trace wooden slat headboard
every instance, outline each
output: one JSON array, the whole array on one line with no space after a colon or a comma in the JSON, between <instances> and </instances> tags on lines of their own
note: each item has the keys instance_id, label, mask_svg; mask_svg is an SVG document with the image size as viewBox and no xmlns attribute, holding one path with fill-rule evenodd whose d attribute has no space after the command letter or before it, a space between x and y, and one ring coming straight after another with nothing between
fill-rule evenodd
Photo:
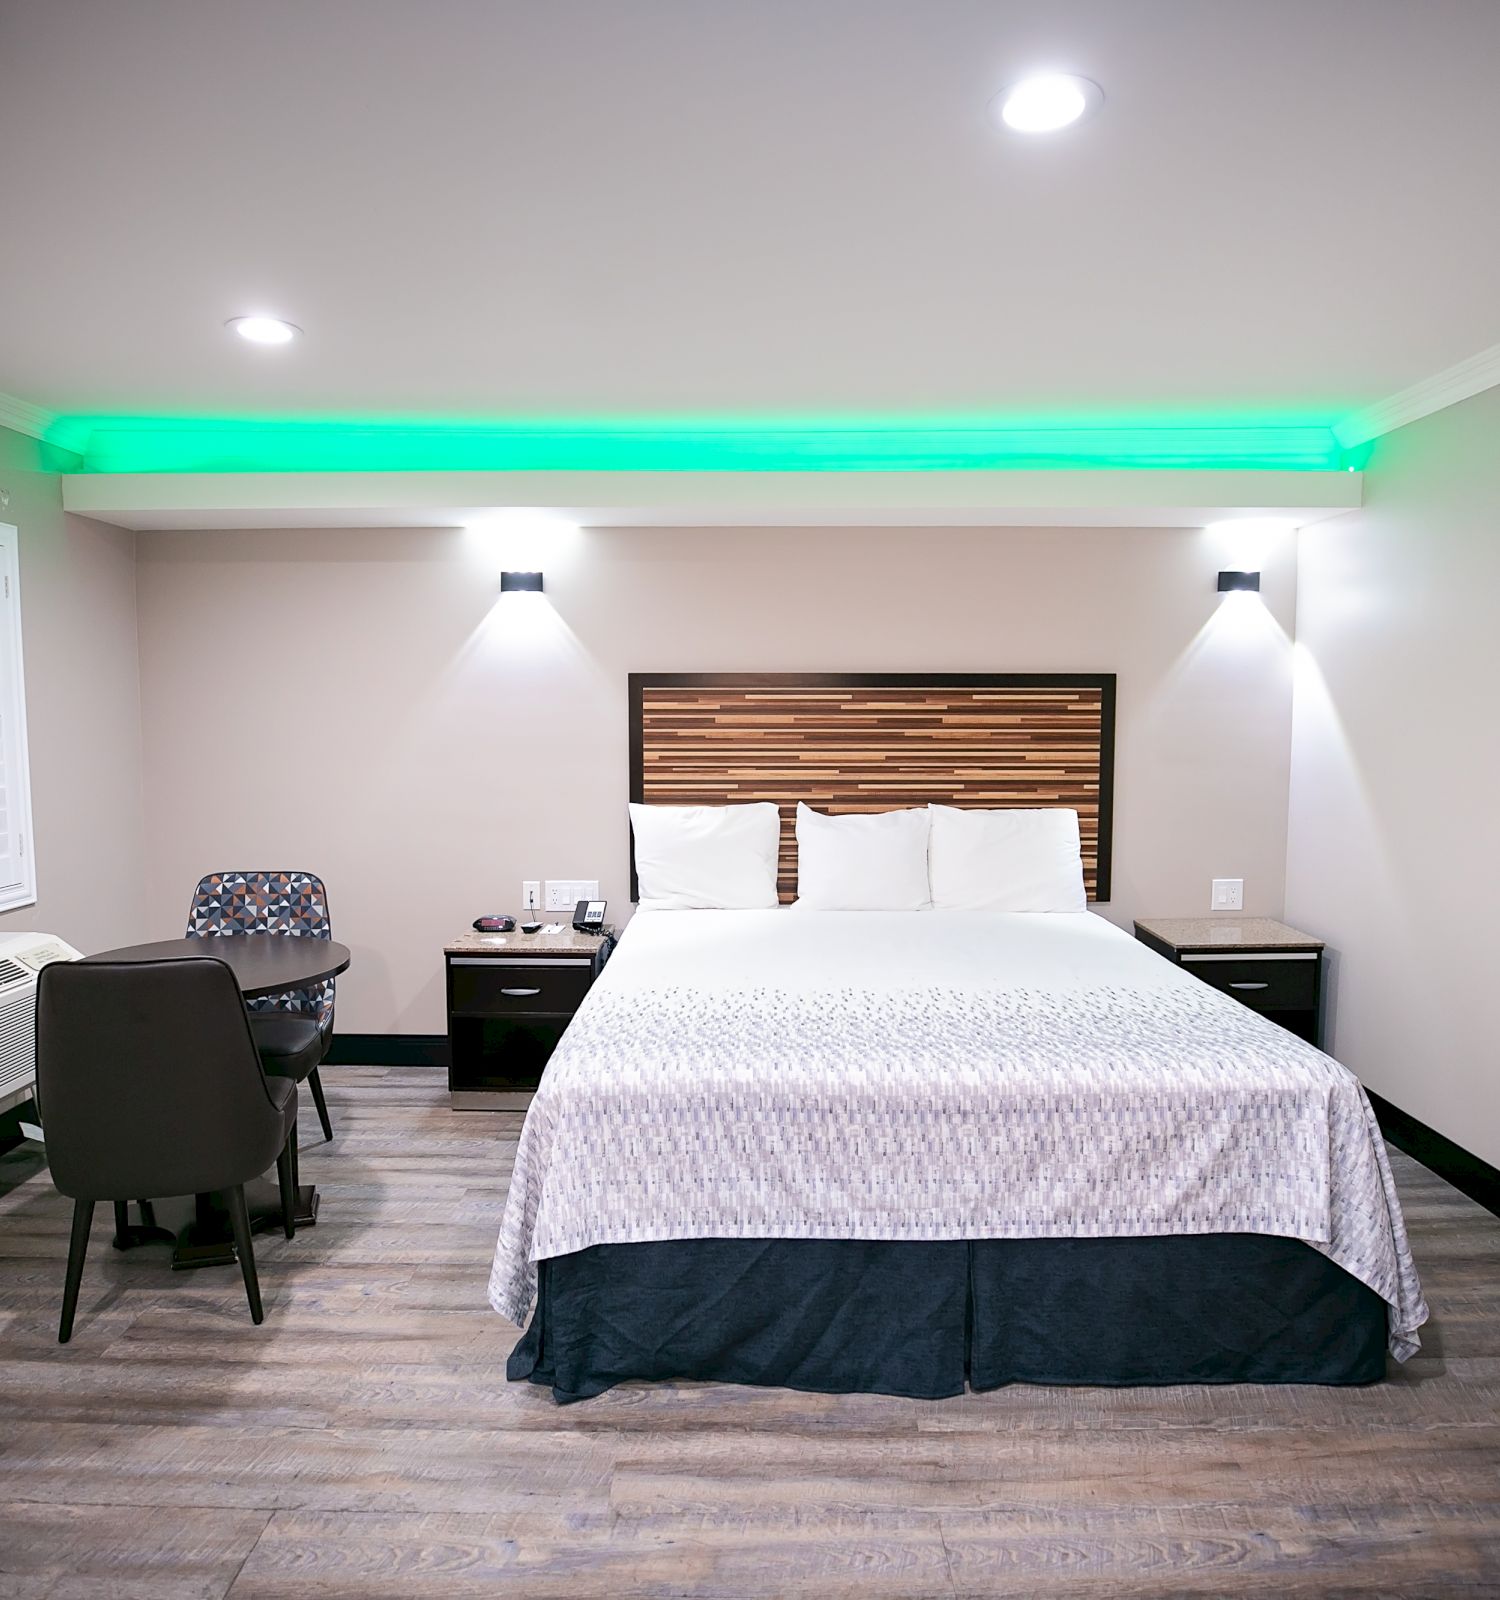
<instances>
[{"instance_id":1,"label":"wooden slat headboard","mask_svg":"<svg viewBox=\"0 0 1500 1600\"><path fill-rule=\"evenodd\" d=\"M720 804L770 800L781 806L782 830L778 888L783 902L796 897L795 807L799 800L827 813L874 812L932 803L985 808L1067 806L1079 812L1086 886L1091 900L1109 900L1115 685L1114 674L630 674L630 798L637 803ZM631 894L638 894L632 850Z\"/></svg>"}]
</instances>

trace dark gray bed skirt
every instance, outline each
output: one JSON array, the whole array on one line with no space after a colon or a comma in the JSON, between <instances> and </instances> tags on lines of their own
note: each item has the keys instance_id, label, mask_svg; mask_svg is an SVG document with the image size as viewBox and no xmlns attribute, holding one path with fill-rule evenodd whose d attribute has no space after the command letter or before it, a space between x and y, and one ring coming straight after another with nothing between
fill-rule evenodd
<instances>
[{"instance_id":1,"label":"dark gray bed skirt","mask_svg":"<svg viewBox=\"0 0 1500 1600\"><path fill-rule=\"evenodd\" d=\"M1386 1304L1371 1290L1301 1241L1248 1233L1140 1238L942 1242L712 1239L601 1245L539 1263L539 1294L532 1320L508 1361L508 1378L549 1386L559 1403L589 1398L623 1381L687 1379L775 1386L825 1393L864 1392L933 1399L1015 1383L1124 1386L1238 1382L1361 1385L1385 1376L1387 1324Z\"/></svg>"}]
</instances>

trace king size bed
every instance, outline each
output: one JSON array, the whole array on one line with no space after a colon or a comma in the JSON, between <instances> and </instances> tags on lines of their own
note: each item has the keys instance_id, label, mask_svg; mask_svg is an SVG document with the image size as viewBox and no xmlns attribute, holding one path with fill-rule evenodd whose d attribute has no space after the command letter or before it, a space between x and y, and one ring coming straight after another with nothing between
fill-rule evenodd
<instances>
[{"instance_id":1,"label":"king size bed","mask_svg":"<svg viewBox=\"0 0 1500 1600\"><path fill-rule=\"evenodd\" d=\"M967 817L938 800L930 827L912 806L865 798L849 825L801 804L794 825L797 905L785 906L789 864L773 801L715 789L666 808L637 782L636 847L674 811L721 839L727 823L753 830L772 892L747 907L732 875L748 858L742 845L714 889L687 892L667 868L703 856L653 854L639 912L555 1052L525 1120L491 1277L490 1304L524 1329L509 1375L547 1385L564 1402L634 1379L700 1379L936 1398L1021 1380L1042 1383L1371 1382L1414 1351L1425 1312L1379 1130L1358 1081L1331 1058L1159 957L1083 905L1083 877L1099 880L1098 785L1080 859L1079 803L1050 809L1023 795L1024 816L1046 825L1032 854L1063 839L1063 898L1011 870L997 904L1043 904L1048 910L962 909L974 882L1017 848L1001 805ZM839 909L840 875L873 861L855 896L881 908ZM897 852L914 862L920 833L922 885L902 887ZM960 856L951 839L1002 844L1002 850ZM717 892L737 909L682 906Z\"/></svg>"}]
</instances>

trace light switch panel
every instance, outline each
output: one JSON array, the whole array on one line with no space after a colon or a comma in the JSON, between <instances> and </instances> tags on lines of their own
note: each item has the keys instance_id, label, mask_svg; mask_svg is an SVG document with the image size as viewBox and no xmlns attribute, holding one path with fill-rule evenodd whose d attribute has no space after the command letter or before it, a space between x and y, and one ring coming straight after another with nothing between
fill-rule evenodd
<instances>
[{"instance_id":1,"label":"light switch panel","mask_svg":"<svg viewBox=\"0 0 1500 1600\"><path fill-rule=\"evenodd\" d=\"M579 900L599 899L599 880L546 880L544 909L549 912L572 912Z\"/></svg>"},{"instance_id":2,"label":"light switch panel","mask_svg":"<svg viewBox=\"0 0 1500 1600\"><path fill-rule=\"evenodd\" d=\"M1212 881L1211 909L1215 911L1224 911L1239 910L1243 908L1243 879L1217 879Z\"/></svg>"}]
</instances>

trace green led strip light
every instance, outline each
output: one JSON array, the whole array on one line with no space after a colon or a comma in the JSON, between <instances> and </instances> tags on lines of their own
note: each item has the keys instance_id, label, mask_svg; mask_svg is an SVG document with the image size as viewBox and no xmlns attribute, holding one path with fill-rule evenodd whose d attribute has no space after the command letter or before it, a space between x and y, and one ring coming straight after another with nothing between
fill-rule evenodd
<instances>
[{"instance_id":1,"label":"green led strip light","mask_svg":"<svg viewBox=\"0 0 1500 1600\"><path fill-rule=\"evenodd\" d=\"M561 472L927 472L1102 469L1335 471L1348 464L1328 427L1319 425L1180 426L992 426L860 423L847 425L534 424L208 421L70 417L61 419L60 434L83 440L81 470L91 473L223 473L416 471Z\"/></svg>"}]
</instances>

